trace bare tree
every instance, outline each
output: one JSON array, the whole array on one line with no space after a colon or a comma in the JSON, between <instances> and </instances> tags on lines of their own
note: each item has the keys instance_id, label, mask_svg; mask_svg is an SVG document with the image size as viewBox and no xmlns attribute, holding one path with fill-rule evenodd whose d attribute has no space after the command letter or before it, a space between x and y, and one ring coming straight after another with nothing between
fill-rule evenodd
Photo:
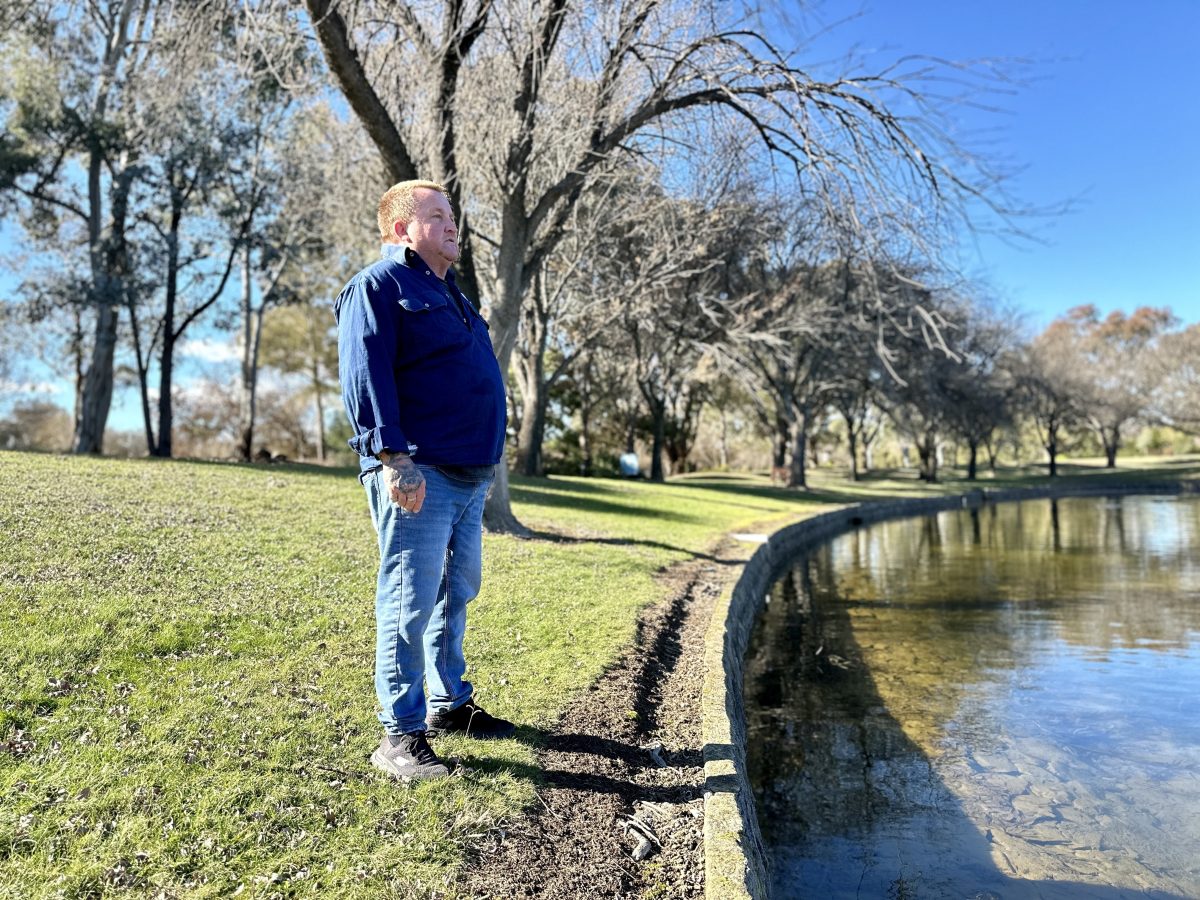
<instances>
[{"instance_id":1,"label":"bare tree","mask_svg":"<svg viewBox=\"0 0 1200 900\"><path fill-rule=\"evenodd\" d=\"M968 451L967 480L975 481L977 477L979 447L991 444L995 432L1013 423L1016 386L1014 378L1004 365L1016 345L1015 323L1019 320L1011 313L992 314L981 302L967 306L963 311L964 318L955 336L955 351L962 363L950 371L945 388L947 403L947 423L950 431L966 443Z\"/></svg>"},{"instance_id":2,"label":"bare tree","mask_svg":"<svg viewBox=\"0 0 1200 900\"><path fill-rule=\"evenodd\" d=\"M175 352L188 329L217 304L224 293L254 217L244 209L229 233L221 219L208 217L220 179L227 170L227 155L231 150L230 132L214 122L219 139L191 117L182 130L168 136L160 154L146 153L152 174L148 179L148 195L141 219L150 225L160 241L158 252L161 292L155 291L156 307L149 349L158 348L157 436L151 449L152 456L172 456L173 394ZM142 380L144 409L148 409L146 377L150 362L137 337L136 351ZM140 331L136 313L137 304L130 304L135 337ZM153 434L147 420L147 438ZM213 247L220 248L214 261ZM213 152L220 145L224 153Z\"/></svg>"},{"instance_id":3,"label":"bare tree","mask_svg":"<svg viewBox=\"0 0 1200 900\"><path fill-rule=\"evenodd\" d=\"M858 481L862 472L869 471L870 448L880 433L884 419L875 399L882 373L873 352L850 353L839 356L840 372L828 393L829 402L845 422L851 480ZM852 349L867 350L862 341L851 344ZM863 466L859 466L859 450L863 456Z\"/></svg>"},{"instance_id":4,"label":"bare tree","mask_svg":"<svg viewBox=\"0 0 1200 900\"><path fill-rule=\"evenodd\" d=\"M100 453L113 391L114 356L130 265L127 238L130 192L139 172L141 142L148 136L137 117L141 79L159 47L155 37L156 25L174 9L172 3L153 5L143 0L101 2L25 3L24 15L4 22L14 42L5 93L12 102L0 158L0 191L17 198L26 232L46 246L77 241L87 250L88 277L84 287L84 305L94 313L89 352L80 347L80 367L74 450L80 453ZM82 168L85 188L81 196L72 165Z\"/></svg>"},{"instance_id":5,"label":"bare tree","mask_svg":"<svg viewBox=\"0 0 1200 900\"><path fill-rule=\"evenodd\" d=\"M663 457L667 453L675 465L685 463L706 396L704 367L716 345L724 341L736 319L735 300L727 290L725 263L737 246L720 232L726 211L719 205L709 209L664 199L647 209L635 239L624 244L619 259L626 271L640 274L642 289L621 303L621 319L632 365L632 379L642 397L651 422L651 481L665 480Z\"/></svg>"},{"instance_id":6,"label":"bare tree","mask_svg":"<svg viewBox=\"0 0 1200 900\"><path fill-rule=\"evenodd\" d=\"M377 158L363 158L359 126L343 124L326 104L299 97L286 105L267 102L261 115L250 120L255 123L253 146L230 185L235 210L252 221L242 248L239 314L241 357L238 454L244 461L252 458L257 407L257 388L264 315L282 304L299 304L311 313L314 322L325 313L312 307L334 294L365 257L371 243L362 226L378 174ZM330 322L322 322L317 331L324 334ZM324 458L324 442L318 442L319 457Z\"/></svg>"},{"instance_id":7,"label":"bare tree","mask_svg":"<svg viewBox=\"0 0 1200 900\"><path fill-rule=\"evenodd\" d=\"M574 390L574 411L578 419L581 475L592 475L598 451L605 443L619 452L634 452L639 424L643 416L644 401L635 381L631 376L635 363L629 357L632 347L623 334L613 330L603 335L594 345L584 351L571 379Z\"/></svg>"},{"instance_id":8,"label":"bare tree","mask_svg":"<svg viewBox=\"0 0 1200 900\"><path fill-rule=\"evenodd\" d=\"M759 410L763 425L775 431L774 466L787 468L787 485L805 487L809 436L817 426L826 405L855 394L847 388L860 378L867 382L898 378L895 369L896 349L885 344L885 332L915 353L919 345L928 350L939 321L927 311L926 294L912 278L904 278L888 267L845 257L806 263L796 253L821 255L820 245L801 245L780 261L775 271L763 271L751 305L752 339L739 352L743 366L753 374L767 401ZM919 310L932 324L921 328L914 310Z\"/></svg>"},{"instance_id":9,"label":"bare tree","mask_svg":"<svg viewBox=\"0 0 1200 900\"><path fill-rule=\"evenodd\" d=\"M947 388L953 377L951 370L959 364L955 359L941 354L930 353L927 347L912 339L897 342L897 366L902 380L887 382L885 407L897 432L911 440L918 453L920 479L932 483L938 480L940 442L948 425L952 399Z\"/></svg>"},{"instance_id":10,"label":"bare tree","mask_svg":"<svg viewBox=\"0 0 1200 900\"><path fill-rule=\"evenodd\" d=\"M517 466L526 476L542 474L542 451L549 394L554 385L562 380L620 316L625 298L640 291L644 275L656 272L656 265L644 266L632 273L625 271L614 251L624 236L615 223L628 225L632 220L609 209L609 202L615 202L611 191L577 207L568 228L568 235L553 254L545 259L531 286L530 300L523 309L516 350L516 371L522 404L518 421Z\"/></svg>"},{"instance_id":11,"label":"bare tree","mask_svg":"<svg viewBox=\"0 0 1200 900\"><path fill-rule=\"evenodd\" d=\"M1154 379L1150 397L1152 417L1171 427L1194 434L1200 433L1200 324L1194 324L1182 330L1164 335L1153 357Z\"/></svg>"},{"instance_id":12,"label":"bare tree","mask_svg":"<svg viewBox=\"0 0 1200 900\"><path fill-rule=\"evenodd\" d=\"M1067 445L1070 430L1081 421L1074 359L1068 348L1063 346L1060 331L1048 329L1015 354L1007 368L1016 373L1021 411L1032 421L1048 459L1049 476L1057 476L1057 458Z\"/></svg>"},{"instance_id":13,"label":"bare tree","mask_svg":"<svg viewBox=\"0 0 1200 900\"><path fill-rule=\"evenodd\" d=\"M401 181L423 170L445 179L463 216L464 274L489 288L492 332L501 371L506 372L533 279L562 238L573 208L595 177L605 175L621 156L658 153L678 140L706 132L714 117L740 123L769 155L792 165L805 191L832 208L854 203L874 211L958 209L966 196L994 202L994 175L947 142L921 89L942 74L938 65L925 62L826 80L815 79L775 46L736 4L674 0L582 0L399 2L379 0L306 0L311 21L334 79L381 152L390 177ZM506 479L500 478L488 506L489 528L518 529L509 506ZM581 102L560 105L546 102L554 84L577 85ZM897 115L889 106L889 98L918 111L918 117ZM463 142L467 133L473 136L469 160Z\"/></svg>"},{"instance_id":14,"label":"bare tree","mask_svg":"<svg viewBox=\"0 0 1200 900\"><path fill-rule=\"evenodd\" d=\"M702 231L712 213L662 194L650 172L630 170L584 199L573 213L566 236L544 263L543 272L534 279L530 302L525 305L517 349L516 366L522 401L517 458L527 476L539 473L547 397L552 386L569 374L580 358L613 328L623 326L635 349L645 346L639 335L656 332L661 318L675 315L681 302L677 294L709 290L714 280L696 281L696 276L710 272L720 261L714 253L714 234ZM685 455L689 435L694 435L700 392L686 389L664 405L664 449L674 461ZM702 341L714 335L710 322L685 330L690 338Z\"/></svg>"}]
</instances>

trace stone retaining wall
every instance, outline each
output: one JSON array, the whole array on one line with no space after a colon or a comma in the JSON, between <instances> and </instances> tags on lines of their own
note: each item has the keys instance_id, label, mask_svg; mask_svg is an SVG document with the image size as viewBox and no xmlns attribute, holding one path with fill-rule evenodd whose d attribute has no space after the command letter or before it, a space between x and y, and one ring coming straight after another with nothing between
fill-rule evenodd
<instances>
[{"instance_id":1,"label":"stone retaining wall","mask_svg":"<svg viewBox=\"0 0 1200 900\"><path fill-rule=\"evenodd\" d=\"M800 554L859 526L889 519L919 516L950 509L977 507L985 503L1046 498L1141 494L1200 493L1200 482L1105 483L1100 485L1074 484L995 490L976 489L960 495L890 501L875 501L842 508L790 525L771 535L746 564L738 582L717 601L705 641L705 670L702 703L702 733L705 767L704 846L706 899L721 900L767 897L766 860L746 770L743 692L743 659L757 616L773 583Z\"/></svg>"}]
</instances>

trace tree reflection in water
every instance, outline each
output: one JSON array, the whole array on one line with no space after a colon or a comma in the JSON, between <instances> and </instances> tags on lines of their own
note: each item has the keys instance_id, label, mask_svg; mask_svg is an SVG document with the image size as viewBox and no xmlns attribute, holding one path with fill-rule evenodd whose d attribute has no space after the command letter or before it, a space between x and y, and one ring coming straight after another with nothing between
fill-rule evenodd
<instances>
[{"instance_id":1,"label":"tree reflection in water","mask_svg":"<svg viewBox=\"0 0 1200 900\"><path fill-rule=\"evenodd\" d=\"M771 852L775 897L1200 897L1200 646L1200 567L1192 553L1200 527L1200 502L1166 497L1025 502L872 526L841 538L798 563L777 585L763 613L746 661L748 757L764 838Z\"/></svg>"}]
</instances>

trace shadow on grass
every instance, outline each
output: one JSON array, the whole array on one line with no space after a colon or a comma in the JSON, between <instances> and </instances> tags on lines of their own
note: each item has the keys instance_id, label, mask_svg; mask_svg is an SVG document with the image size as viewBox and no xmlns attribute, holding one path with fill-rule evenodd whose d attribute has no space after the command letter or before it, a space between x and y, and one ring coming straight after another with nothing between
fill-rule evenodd
<instances>
[{"instance_id":1,"label":"shadow on grass","mask_svg":"<svg viewBox=\"0 0 1200 900\"><path fill-rule=\"evenodd\" d=\"M745 480L735 481L724 479L720 481L712 481L706 476L669 482L670 486L688 489L700 489L722 493L786 502L836 503L843 502L839 499L827 499L833 495L823 491L815 491L810 488L796 489L763 485L759 486L748 484Z\"/></svg>"},{"instance_id":2,"label":"shadow on grass","mask_svg":"<svg viewBox=\"0 0 1200 900\"><path fill-rule=\"evenodd\" d=\"M472 744L470 753L455 754L468 768L490 773L507 772L538 787L615 794L632 803L633 799L652 800L692 799L701 790L695 785L651 785L635 779L640 772L661 768L648 750L638 745L610 738L572 732L558 733L529 726L519 726L515 738L533 748L541 759L552 754L549 766L514 762L486 754L486 743ZM704 765L700 749L687 748L673 751L657 751L668 766L690 768ZM553 756L566 757L561 761L570 768L555 768Z\"/></svg>"},{"instance_id":3,"label":"shadow on grass","mask_svg":"<svg viewBox=\"0 0 1200 900\"><path fill-rule=\"evenodd\" d=\"M680 546L658 541L634 538L610 537L582 537L544 531L531 530L529 536L534 539L555 543L584 545L591 544L614 546L639 546L685 554L692 559L703 559L719 565L741 565L738 561L718 557L710 553L697 551Z\"/></svg>"},{"instance_id":4,"label":"shadow on grass","mask_svg":"<svg viewBox=\"0 0 1200 900\"><path fill-rule=\"evenodd\" d=\"M579 497L577 492L559 493L538 484L538 488L523 486L510 486L510 496L514 503L553 509L570 509L585 512L613 515L625 515L679 522L697 522L702 520L692 515L659 508L590 497ZM600 494L600 489L590 488L588 492Z\"/></svg>"}]
</instances>

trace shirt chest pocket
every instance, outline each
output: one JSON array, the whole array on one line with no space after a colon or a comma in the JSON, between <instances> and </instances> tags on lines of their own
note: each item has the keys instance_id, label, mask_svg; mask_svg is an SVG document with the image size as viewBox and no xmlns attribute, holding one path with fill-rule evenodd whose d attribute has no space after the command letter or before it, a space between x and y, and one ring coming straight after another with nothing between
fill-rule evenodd
<instances>
[{"instance_id":1,"label":"shirt chest pocket","mask_svg":"<svg viewBox=\"0 0 1200 900\"><path fill-rule=\"evenodd\" d=\"M410 366L441 358L451 358L470 342L471 334L447 296L431 290L414 292L399 299L400 315L398 334L401 365Z\"/></svg>"},{"instance_id":2,"label":"shirt chest pocket","mask_svg":"<svg viewBox=\"0 0 1200 900\"><path fill-rule=\"evenodd\" d=\"M441 314L448 311L448 300L445 296L432 292L422 292L411 296L405 295L400 298L399 303L405 312L418 314L427 313Z\"/></svg>"}]
</instances>

